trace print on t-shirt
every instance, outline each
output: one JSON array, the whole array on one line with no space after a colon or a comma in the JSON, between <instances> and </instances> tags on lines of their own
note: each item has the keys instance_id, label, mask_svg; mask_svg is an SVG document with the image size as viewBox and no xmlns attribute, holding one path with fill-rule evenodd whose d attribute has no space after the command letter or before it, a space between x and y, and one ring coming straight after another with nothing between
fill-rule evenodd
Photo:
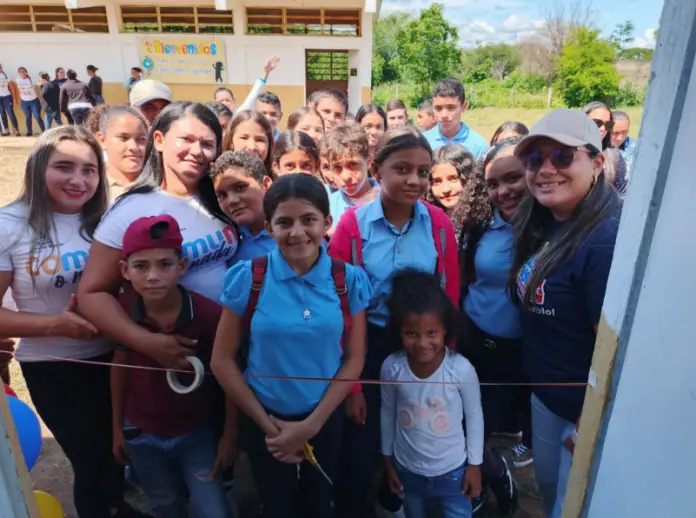
<instances>
[{"instance_id":1,"label":"print on t-shirt","mask_svg":"<svg viewBox=\"0 0 696 518\"><path fill-rule=\"evenodd\" d=\"M520 270L517 277L516 282L518 296L520 300L524 300L530 277L534 268L537 257L548 247L549 243L547 241L543 246L538 253L530 257ZM555 316L555 308L544 308L545 300L545 288L546 280L544 279L535 289L534 303L539 307L531 306L527 308L528 310L541 315L551 316Z\"/></svg>"},{"instance_id":2,"label":"print on t-shirt","mask_svg":"<svg viewBox=\"0 0 696 518\"><path fill-rule=\"evenodd\" d=\"M88 258L88 248L61 253L61 249L65 248L66 244L62 242L54 243L48 240L38 241L35 251L28 258L25 265L26 271L33 279L43 275L52 278L53 286L60 289L66 284L77 284L81 278L83 270Z\"/></svg>"},{"instance_id":3,"label":"print on t-shirt","mask_svg":"<svg viewBox=\"0 0 696 518\"><path fill-rule=\"evenodd\" d=\"M451 427L449 416L444 400L438 397L432 396L427 398L425 407L415 400L408 401L400 407L398 417L399 423L405 430L412 430L423 429L436 435L449 434Z\"/></svg>"},{"instance_id":4,"label":"print on t-shirt","mask_svg":"<svg viewBox=\"0 0 696 518\"><path fill-rule=\"evenodd\" d=\"M236 249L238 240L235 228L226 224L222 229L191 241L184 242L182 246L183 254L187 272L212 261L225 260L231 257ZM182 233L187 229L181 228Z\"/></svg>"}]
</instances>

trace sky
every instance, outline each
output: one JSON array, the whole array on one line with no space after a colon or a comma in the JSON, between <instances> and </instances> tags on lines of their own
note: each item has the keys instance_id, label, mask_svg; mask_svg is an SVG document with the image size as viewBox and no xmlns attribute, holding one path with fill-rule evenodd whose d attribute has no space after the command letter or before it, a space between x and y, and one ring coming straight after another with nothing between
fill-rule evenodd
<instances>
[{"instance_id":1,"label":"sky","mask_svg":"<svg viewBox=\"0 0 696 518\"><path fill-rule=\"evenodd\" d=\"M515 43L533 34L544 18L544 9L552 8L556 5L566 9L578 0L439 0L445 7L446 19L458 27L461 46L467 48L475 47L477 43ZM629 46L654 48L655 44L654 32L658 25L664 0L584 0L585 4L591 3L593 9L592 24L608 36L618 24L630 20L635 24L635 41ZM382 0L381 17L397 10L405 10L417 14L420 10L429 6L433 2L426 0Z\"/></svg>"}]
</instances>

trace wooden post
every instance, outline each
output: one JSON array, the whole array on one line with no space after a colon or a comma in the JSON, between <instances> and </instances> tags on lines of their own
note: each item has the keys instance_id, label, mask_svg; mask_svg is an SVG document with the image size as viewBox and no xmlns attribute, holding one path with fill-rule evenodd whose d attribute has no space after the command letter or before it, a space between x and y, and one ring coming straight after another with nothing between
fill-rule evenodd
<instances>
[{"instance_id":1,"label":"wooden post","mask_svg":"<svg viewBox=\"0 0 696 518\"><path fill-rule=\"evenodd\" d=\"M552 93L553 91L552 87L549 87L548 90L547 100L546 107L547 109L551 108L552 97Z\"/></svg>"}]
</instances>

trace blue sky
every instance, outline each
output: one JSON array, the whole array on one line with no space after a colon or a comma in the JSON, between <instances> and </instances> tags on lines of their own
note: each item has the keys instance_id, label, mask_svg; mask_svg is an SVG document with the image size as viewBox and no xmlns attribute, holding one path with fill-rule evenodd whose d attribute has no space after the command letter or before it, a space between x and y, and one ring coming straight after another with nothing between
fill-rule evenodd
<instances>
[{"instance_id":1,"label":"blue sky","mask_svg":"<svg viewBox=\"0 0 696 518\"><path fill-rule=\"evenodd\" d=\"M556 5L569 7L578 0L439 0L445 7L448 20L459 27L460 40L463 47L474 47L479 40L485 44L502 42L513 43L531 35L544 18L544 9ZM653 32L658 26L664 0L595 0L590 2L593 8L592 24L609 35L616 25L630 19L636 26L635 34L636 40L632 46L654 47L655 41ZM406 10L416 13L433 3L427 0L383 0L381 14L387 14L395 10Z\"/></svg>"}]
</instances>

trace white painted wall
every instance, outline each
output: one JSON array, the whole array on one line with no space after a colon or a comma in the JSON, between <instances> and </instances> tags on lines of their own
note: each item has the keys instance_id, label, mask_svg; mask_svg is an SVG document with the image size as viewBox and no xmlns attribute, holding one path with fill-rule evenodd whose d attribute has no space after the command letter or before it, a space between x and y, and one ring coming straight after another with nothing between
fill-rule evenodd
<instances>
[{"instance_id":1,"label":"white painted wall","mask_svg":"<svg viewBox=\"0 0 696 518\"><path fill-rule=\"evenodd\" d=\"M696 456L693 433L696 428L696 330L693 301L696 290L696 228L691 213L696 195L696 176L693 163L693 136L696 132L696 64L693 47L696 42L696 3L679 0L666 0L653 70L653 77L643 121L635 169L622 221L604 307L608 323L620 334L620 347L615 374L620 376L608 408L608 419L600 436L584 515L593 518L613 518L696 517L696 506L693 502Z\"/></svg>"},{"instance_id":2,"label":"white painted wall","mask_svg":"<svg viewBox=\"0 0 696 518\"><path fill-rule=\"evenodd\" d=\"M278 36L244 34L245 5L234 5L235 35L227 36L215 35L216 39L225 41L226 67L229 84L253 84L260 73L266 59L275 54L281 58L281 63L268 84L295 86L305 85L305 49L331 49L352 51L351 67L358 68L358 76L349 79L349 99L352 110L360 105L360 87L369 87L371 83L372 14L362 14L362 37ZM107 5L107 14L110 26L110 34L24 33L0 33L0 61L7 72L12 74L20 66L26 67L37 82L39 71L47 71L52 75L57 66L75 69L81 77L86 78L85 66L95 64L105 82L125 82L129 76L130 67L139 65L137 35L118 33L119 21L118 3L107 1L90 5ZM250 6L335 7L340 8L363 7L364 1L350 0L331 6L329 0L247 0L244 4ZM168 0L167 5L190 5L197 2L190 0ZM131 1L123 3L153 5L153 0ZM27 3L26 0L5 0L5 3ZM162 37L172 38L176 35L163 34ZM205 39L214 35L200 35ZM188 40L197 36L189 35Z\"/></svg>"}]
</instances>

